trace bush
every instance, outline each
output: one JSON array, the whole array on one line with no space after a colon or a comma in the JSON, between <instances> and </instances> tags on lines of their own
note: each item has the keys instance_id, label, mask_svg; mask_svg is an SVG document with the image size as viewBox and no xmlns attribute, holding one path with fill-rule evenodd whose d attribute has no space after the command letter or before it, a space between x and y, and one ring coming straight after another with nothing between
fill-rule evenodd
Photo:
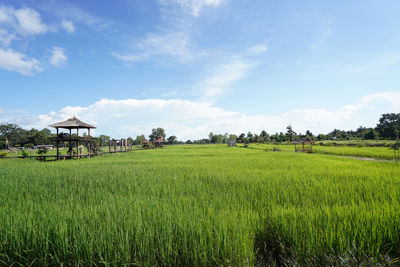
<instances>
[{"instance_id":1,"label":"bush","mask_svg":"<svg viewBox=\"0 0 400 267\"><path fill-rule=\"evenodd\" d=\"M0 157L6 157L8 153L7 151L2 151L4 152L0 152Z\"/></svg>"},{"instance_id":2,"label":"bush","mask_svg":"<svg viewBox=\"0 0 400 267\"><path fill-rule=\"evenodd\" d=\"M46 147L39 147L38 149L38 153L39 155L43 155L47 153L48 152L48 148Z\"/></svg>"},{"instance_id":3,"label":"bush","mask_svg":"<svg viewBox=\"0 0 400 267\"><path fill-rule=\"evenodd\" d=\"M27 150L23 149L22 152L22 156L26 156L24 157L29 156L29 154Z\"/></svg>"}]
</instances>

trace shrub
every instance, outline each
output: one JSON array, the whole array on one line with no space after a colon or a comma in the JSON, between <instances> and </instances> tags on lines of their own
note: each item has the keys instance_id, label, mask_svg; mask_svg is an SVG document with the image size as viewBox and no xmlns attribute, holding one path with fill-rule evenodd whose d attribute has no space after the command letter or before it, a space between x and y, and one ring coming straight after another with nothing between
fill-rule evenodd
<instances>
[{"instance_id":1,"label":"shrub","mask_svg":"<svg viewBox=\"0 0 400 267\"><path fill-rule=\"evenodd\" d=\"M23 149L22 152L22 156L26 156L24 157L29 156L29 154L27 150Z\"/></svg>"},{"instance_id":2,"label":"shrub","mask_svg":"<svg viewBox=\"0 0 400 267\"><path fill-rule=\"evenodd\" d=\"M47 153L48 152L48 148L46 147L39 147L38 149L38 153L39 155L43 155Z\"/></svg>"},{"instance_id":3,"label":"shrub","mask_svg":"<svg viewBox=\"0 0 400 267\"><path fill-rule=\"evenodd\" d=\"M4 152L0 152L0 157L4 157L7 156L8 152L6 151L2 151Z\"/></svg>"}]
</instances>

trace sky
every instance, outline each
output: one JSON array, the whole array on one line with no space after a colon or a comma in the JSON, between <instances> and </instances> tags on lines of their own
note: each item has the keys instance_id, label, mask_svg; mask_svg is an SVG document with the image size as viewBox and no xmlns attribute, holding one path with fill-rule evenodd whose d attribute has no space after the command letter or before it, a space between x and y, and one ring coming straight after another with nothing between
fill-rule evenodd
<instances>
[{"instance_id":1,"label":"sky","mask_svg":"<svg viewBox=\"0 0 400 267\"><path fill-rule=\"evenodd\" d=\"M150 134L152 128L161 127L165 129L167 136L176 135L181 140L206 138L210 132L238 134L265 130L269 133L284 132L289 124L297 132L327 133L335 129L351 130L360 126L375 127L382 113L400 113L400 1L362 0L349 1L199 0L150 0L22 1L1 0L0 5L0 123L15 123L24 128L42 128L74 116L97 127L95 135L105 134L116 138Z\"/></svg>"}]
</instances>

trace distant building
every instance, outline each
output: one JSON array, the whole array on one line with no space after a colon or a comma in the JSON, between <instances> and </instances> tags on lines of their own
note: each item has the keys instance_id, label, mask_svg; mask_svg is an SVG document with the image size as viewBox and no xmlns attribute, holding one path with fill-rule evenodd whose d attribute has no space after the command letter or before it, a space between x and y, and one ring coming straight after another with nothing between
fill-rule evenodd
<instances>
[{"instance_id":1,"label":"distant building","mask_svg":"<svg viewBox=\"0 0 400 267\"><path fill-rule=\"evenodd\" d=\"M236 140L227 140L227 143L228 147L236 147Z\"/></svg>"}]
</instances>

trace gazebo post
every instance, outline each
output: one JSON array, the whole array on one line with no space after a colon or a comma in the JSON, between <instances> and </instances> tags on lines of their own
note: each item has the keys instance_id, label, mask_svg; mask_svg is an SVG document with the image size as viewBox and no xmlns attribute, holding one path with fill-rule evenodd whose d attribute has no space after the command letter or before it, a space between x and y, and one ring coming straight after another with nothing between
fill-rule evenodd
<instances>
[{"instance_id":1,"label":"gazebo post","mask_svg":"<svg viewBox=\"0 0 400 267\"><path fill-rule=\"evenodd\" d=\"M72 156L72 137L71 128L69 128L69 148L70 156Z\"/></svg>"},{"instance_id":2,"label":"gazebo post","mask_svg":"<svg viewBox=\"0 0 400 267\"><path fill-rule=\"evenodd\" d=\"M79 128L78 126L77 130L76 149L77 149L76 152L76 158L79 159L79 153L78 149L79 143L78 145L79 141Z\"/></svg>"},{"instance_id":3,"label":"gazebo post","mask_svg":"<svg viewBox=\"0 0 400 267\"><path fill-rule=\"evenodd\" d=\"M125 144L125 152L127 152L127 139L124 140Z\"/></svg>"},{"instance_id":4,"label":"gazebo post","mask_svg":"<svg viewBox=\"0 0 400 267\"><path fill-rule=\"evenodd\" d=\"M88 149L88 156L90 159L91 147L91 143L89 140ZM90 128L86 128L88 129L88 136L90 139Z\"/></svg>"},{"instance_id":5,"label":"gazebo post","mask_svg":"<svg viewBox=\"0 0 400 267\"><path fill-rule=\"evenodd\" d=\"M57 156L57 160L59 160L59 138L58 140L59 136L59 129L57 126L56 131L57 136L56 139L57 137L56 142Z\"/></svg>"}]
</instances>

